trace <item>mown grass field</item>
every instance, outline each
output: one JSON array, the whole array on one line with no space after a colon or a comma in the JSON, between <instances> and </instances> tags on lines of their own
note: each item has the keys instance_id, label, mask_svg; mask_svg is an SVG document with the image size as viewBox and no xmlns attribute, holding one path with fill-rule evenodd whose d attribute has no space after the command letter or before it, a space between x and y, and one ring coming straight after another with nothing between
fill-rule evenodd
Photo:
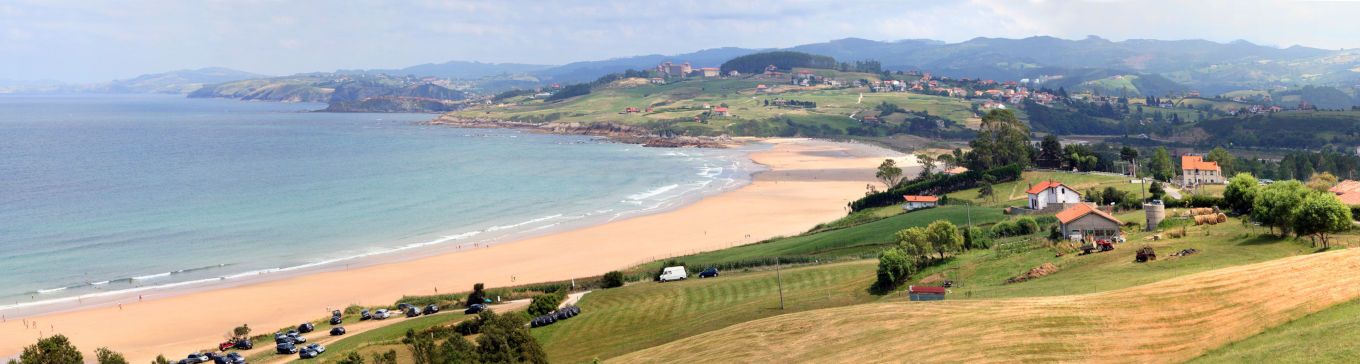
<instances>
[{"instance_id":1,"label":"mown grass field","mask_svg":"<svg viewBox=\"0 0 1360 364\"><path fill-rule=\"evenodd\" d=\"M1190 361L1192 363L1351 363L1360 361L1360 346L1355 345L1355 333L1360 332L1360 300L1355 300L1337 305L1270 329L1249 338L1220 347Z\"/></svg>"},{"instance_id":2,"label":"mown grass field","mask_svg":"<svg viewBox=\"0 0 1360 364\"><path fill-rule=\"evenodd\" d=\"M882 249L895 243L895 232L909 227L926 225L937 220L947 220L961 226L968 222L970 213L974 224L983 224L1001 221L1004 217L999 209L974 207L969 209L964 206L946 205L935 208L894 215L890 217L849 227L793 237L775 239L765 242L746 245L721 250L674 258L692 267L703 267L720 263L783 257L817 257L831 259L837 258L874 256ZM653 262L642 266L643 271L655 271L664 262ZM884 208L894 208L901 209L897 205Z\"/></svg>"},{"instance_id":3,"label":"mown grass field","mask_svg":"<svg viewBox=\"0 0 1360 364\"><path fill-rule=\"evenodd\" d=\"M1050 180L1061 182L1081 193L1085 193L1089 189L1094 188L1102 190L1107 187L1114 187L1120 190L1138 194L1146 191L1147 184L1130 183L1131 178L1101 174L1056 171L1027 171L1022 174L1020 180L993 185L994 199L982 199L978 197L978 188L957 191L947 194L950 200L965 201L972 201L983 206L996 207L1021 206L1026 205L1028 196L1025 191L1034 184Z\"/></svg>"},{"instance_id":4,"label":"mown grass field","mask_svg":"<svg viewBox=\"0 0 1360 364\"><path fill-rule=\"evenodd\" d=\"M582 363L597 358L604 359L755 319L794 312L868 302L875 298L866 291L874 279L876 261L862 260L854 262L785 269L779 272L771 270L747 273L726 273L716 278L700 279L663 283L646 282L629 285L623 288L599 290L585 296L579 304L584 311L578 317L532 331L550 355L550 361L556 363ZM782 277L785 309L779 310L779 285L775 275Z\"/></svg>"}]
</instances>

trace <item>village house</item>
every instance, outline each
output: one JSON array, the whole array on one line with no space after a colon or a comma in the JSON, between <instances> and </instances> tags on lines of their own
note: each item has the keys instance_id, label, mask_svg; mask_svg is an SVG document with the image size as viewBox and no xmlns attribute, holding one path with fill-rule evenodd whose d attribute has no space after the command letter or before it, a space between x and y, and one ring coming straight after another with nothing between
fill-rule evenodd
<instances>
[{"instance_id":1,"label":"village house","mask_svg":"<svg viewBox=\"0 0 1360 364\"><path fill-rule=\"evenodd\" d=\"M1093 241L1098 240L1114 240L1120 236L1120 228L1122 224L1117 218L1086 203L1078 203L1056 214L1063 236L1071 240Z\"/></svg>"},{"instance_id":2,"label":"village house","mask_svg":"<svg viewBox=\"0 0 1360 364\"><path fill-rule=\"evenodd\" d=\"M1345 180L1328 190L1335 194L1342 203L1351 206L1360 206L1360 181L1350 180Z\"/></svg>"},{"instance_id":3,"label":"village house","mask_svg":"<svg viewBox=\"0 0 1360 364\"><path fill-rule=\"evenodd\" d=\"M938 203L938 197L934 196L905 195L904 200L903 209L909 211L924 208L935 207Z\"/></svg>"},{"instance_id":4,"label":"village house","mask_svg":"<svg viewBox=\"0 0 1360 364\"><path fill-rule=\"evenodd\" d=\"M1028 208L1034 210L1043 210L1052 204L1059 205L1073 204L1081 202L1081 197L1078 192L1066 186L1060 182L1050 180L1041 182L1032 186L1026 191L1028 195Z\"/></svg>"},{"instance_id":5,"label":"village house","mask_svg":"<svg viewBox=\"0 0 1360 364\"><path fill-rule=\"evenodd\" d=\"M706 67L701 69L702 77L710 78L715 77L720 77L720 69L712 67Z\"/></svg>"},{"instance_id":6,"label":"village house","mask_svg":"<svg viewBox=\"0 0 1360 364\"><path fill-rule=\"evenodd\" d=\"M1225 179L1222 175L1220 166L1215 162L1204 161L1201 156L1189 155L1184 155L1181 157L1182 173L1180 183L1184 186L1190 186L1202 184L1225 184Z\"/></svg>"},{"instance_id":7,"label":"village house","mask_svg":"<svg viewBox=\"0 0 1360 364\"><path fill-rule=\"evenodd\" d=\"M759 93L766 93L770 91L769 87L763 84L758 84L756 87L756 92Z\"/></svg>"},{"instance_id":8,"label":"village house","mask_svg":"<svg viewBox=\"0 0 1360 364\"><path fill-rule=\"evenodd\" d=\"M724 117L730 116L728 108L726 107L718 106L720 107L713 108L711 112L713 116Z\"/></svg>"}]
</instances>

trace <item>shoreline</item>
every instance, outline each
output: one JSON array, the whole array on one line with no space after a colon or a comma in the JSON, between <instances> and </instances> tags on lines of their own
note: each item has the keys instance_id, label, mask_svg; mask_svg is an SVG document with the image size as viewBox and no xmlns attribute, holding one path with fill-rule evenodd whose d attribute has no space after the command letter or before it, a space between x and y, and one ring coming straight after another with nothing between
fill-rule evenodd
<instances>
[{"instance_id":1,"label":"shoreline","mask_svg":"<svg viewBox=\"0 0 1360 364\"><path fill-rule=\"evenodd\" d=\"M873 168L884 158L901 154L869 145L802 139L769 139L772 149L750 153L750 160L767 167L768 171L753 174L748 184L658 212L532 237L521 237L484 248L442 253L402 261L303 274L293 277L190 292L164 297L156 296L143 302L122 300L64 312L39 315L20 322L11 319L0 324L0 355L13 355L40 335L65 334L87 352L102 345L123 353L134 361L214 345L226 330L244 322L252 326L270 329L307 321L348 304L387 305L404 295L463 291L478 281L494 287L591 276L668 256L711 250L759 241L769 237L802 233L816 224L844 216L846 202L859 196L865 183L873 183Z\"/></svg>"}]
</instances>

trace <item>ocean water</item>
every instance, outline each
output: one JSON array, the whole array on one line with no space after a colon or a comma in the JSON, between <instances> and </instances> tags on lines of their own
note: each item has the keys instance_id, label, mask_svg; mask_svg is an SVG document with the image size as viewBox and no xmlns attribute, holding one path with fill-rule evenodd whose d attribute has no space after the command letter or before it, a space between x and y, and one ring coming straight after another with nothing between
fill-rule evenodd
<instances>
[{"instance_id":1,"label":"ocean water","mask_svg":"<svg viewBox=\"0 0 1360 364\"><path fill-rule=\"evenodd\" d=\"M224 281L359 262L395 254L419 255L611 220L677 206L705 194L742 185L756 168L741 150L655 149L579 136L544 135L511 130L464 129L423 125L429 114L342 114L309 112L325 105L193 99L164 95L54 96L0 95L0 273L0 308L33 307L36 303Z\"/></svg>"}]
</instances>

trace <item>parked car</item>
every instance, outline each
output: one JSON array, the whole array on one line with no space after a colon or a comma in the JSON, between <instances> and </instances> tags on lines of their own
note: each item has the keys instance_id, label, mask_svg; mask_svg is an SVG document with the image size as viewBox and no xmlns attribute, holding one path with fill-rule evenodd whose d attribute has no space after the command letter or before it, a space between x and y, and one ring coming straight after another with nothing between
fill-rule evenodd
<instances>
[{"instance_id":1,"label":"parked car","mask_svg":"<svg viewBox=\"0 0 1360 364\"><path fill-rule=\"evenodd\" d=\"M413 306L406 308L405 314L408 318L412 317L416 317L421 315L421 311L417 308Z\"/></svg>"},{"instance_id":2,"label":"parked car","mask_svg":"<svg viewBox=\"0 0 1360 364\"><path fill-rule=\"evenodd\" d=\"M330 335L335 336L343 335L346 333L346 329L342 326L334 326L330 331Z\"/></svg>"},{"instance_id":3,"label":"parked car","mask_svg":"<svg viewBox=\"0 0 1360 364\"><path fill-rule=\"evenodd\" d=\"M188 363L206 363L212 359L206 355L202 353L192 353L187 356L187 358L183 360Z\"/></svg>"},{"instance_id":4,"label":"parked car","mask_svg":"<svg viewBox=\"0 0 1360 364\"><path fill-rule=\"evenodd\" d=\"M413 305L405 303L398 303L397 306L398 311L403 312L404 312L409 308L413 307Z\"/></svg>"},{"instance_id":5,"label":"parked car","mask_svg":"<svg viewBox=\"0 0 1360 364\"><path fill-rule=\"evenodd\" d=\"M479 303L475 303L468 306L469 307L465 310L465 314L477 314L483 311L488 307L484 304Z\"/></svg>"},{"instance_id":6,"label":"parked car","mask_svg":"<svg viewBox=\"0 0 1360 364\"><path fill-rule=\"evenodd\" d=\"M341 316L332 316L328 322L332 325L337 325L342 324L343 320Z\"/></svg>"},{"instance_id":7,"label":"parked car","mask_svg":"<svg viewBox=\"0 0 1360 364\"><path fill-rule=\"evenodd\" d=\"M232 352L222 357L222 364L247 364L246 359L240 353L236 352Z\"/></svg>"},{"instance_id":8,"label":"parked car","mask_svg":"<svg viewBox=\"0 0 1360 364\"><path fill-rule=\"evenodd\" d=\"M307 359L314 358L325 352L325 347L319 344L312 344L301 350L299 354L301 359Z\"/></svg>"},{"instance_id":9,"label":"parked car","mask_svg":"<svg viewBox=\"0 0 1360 364\"><path fill-rule=\"evenodd\" d=\"M314 325L310 323L302 323L304 324L301 324L297 327L297 331L301 333L308 333L314 331Z\"/></svg>"},{"instance_id":10,"label":"parked car","mask_svg":"<svg viewBox=\"0 0 1360 364\"><path fill-rule=\"evenodd\" d=\"M426 315L438 313L441 309L435 304L431 304L427 306L426 306L423 311L422 313Z\"/></svg>"},{"instance_id":11,"label":"parked car","mask_svg":"<svg viewBox=\"0 0 1360 364\"><path fill-rule=\"evenodd\" d=\"M373 314L373 319L381 320L389 318L391 315L390 311L389 311L385 309L377 309Z\"/></svg>"},{"instance_id":12,"label":"parked car","mask_svg":"<svg viewBox=\"0 0 1360 364\"><path fill-rule=\"evenodd\" d=\"M360 314L360 321L369 320L373 318L372 312L371 314L369 310L362 310Z\"/></svg>"},{"instance_id":13,"label":"parked car","mask_svg":"<svg viewBox=\"0 0 1360 364\"><path fill-rule=\"evenodd\" d=\"M226 351L230 349L237 349L248 350L253 349L253 343L249 339L239 338L235 338L226 341L219 344L219 351Z\"/></svg>"},{"instance_id":14,"label":"parked car","mask_svg":"<svg viewBox=\"0 0 1360 364\"><path fill-rule=\"evenodd\" d=\"M300 343L304 343L308 340L306 338L296 331L291 331L287 334L294 344Z\"/></svg>"},{"instance_id":15,"label":"parked car","mask_svg":"<svg viewBox=\"0 0 1360 364\"><path fill-rule=\"evenodd\" d=\"M682 280L687 278L687 273L684 266L673 266L664 268L661 275L658 277L658 281L665 282Z\"/></svg>"},{"instance_id":16,"label":"parked car","mask_svg":"<svg viewBox=\"0 0 1360 364\"><path fill-rule=\"evenodd\" d=\"M285 333L276 333L274 340L276 344L288 343L292 343L293 341L292 337Z\"/></svg>"},{"instance_id":17,"label":"parked car","mask_svg":"<svg viewBox=\"0 0 1360 364\"><path fill-rule=\"evenodd\" d=\"M715 267L710 267L698 274L698 278L710 278L719 276L719 270Z\"/></svg>"},{"instance_id":18,"label":"parked car","mask_svg":"<svg viewBox=\"0 0 1360 364\"><path fill-rule=\"evenodd\" d=\"M290 342L284 342L276 344L276 354L294 354L299 352L299 350L294 343Z\"/></svg>"}]
</instances>

